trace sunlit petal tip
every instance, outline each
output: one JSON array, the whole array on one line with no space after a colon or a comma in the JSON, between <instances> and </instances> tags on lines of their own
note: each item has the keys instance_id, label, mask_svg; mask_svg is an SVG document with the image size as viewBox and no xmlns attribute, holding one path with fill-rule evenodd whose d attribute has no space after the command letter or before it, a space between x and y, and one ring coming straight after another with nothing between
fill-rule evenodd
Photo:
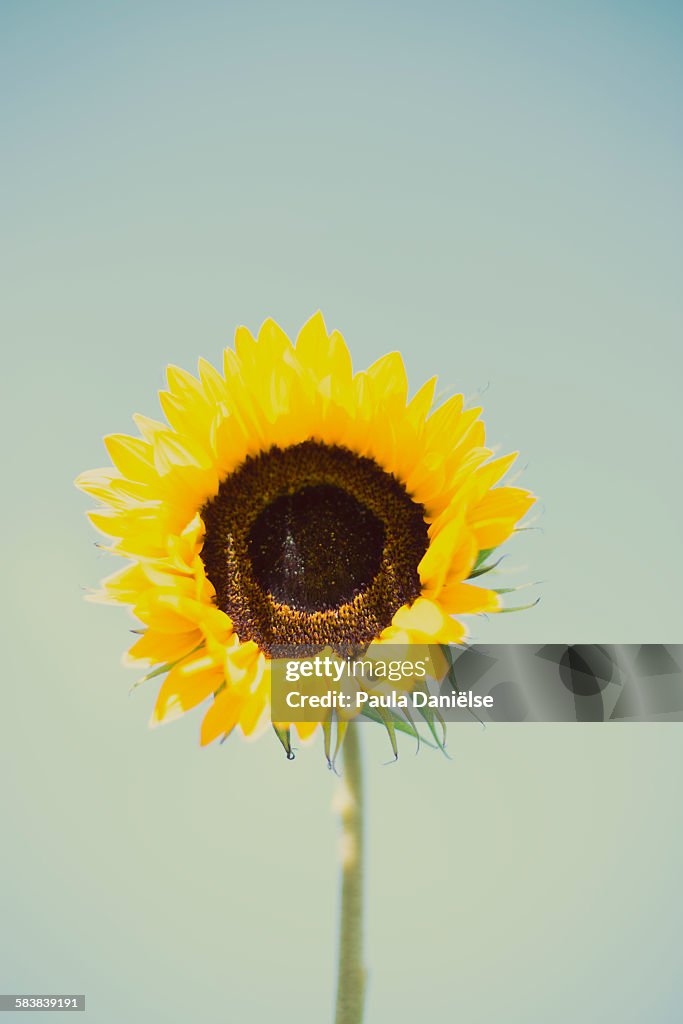
<instances>
[{"instance_id":1,"label":"sunlit petal tip","mask_svg":"<svg viewBox=\"0 0 683 1024\"><path fill-rule=\"evenodd\" d=\"M147 480L153 470L153 459L152 446L142 439L123 434L111 434L104 437L104 443L113 464L124 477L133 480Z\"/></svg>"},{"instance_id":2,"label":"sunlit petal tip","mask_svg":"<svg viewBox=\"0 0 683 1024\"><path fill-rule=\"evenodd\" d=\"M297 335L296 344L296 356L302 366L314 372L319 379L329 372L328 358L330 345L327 329L322 315L319 311L306 322Z\"/></svg>"},{"instance_id":3,"label":"sunlit petal tip","mask_svg":"<svg viewBox=\"0 0 683 1024\"><path fill-rule=\"evenodd\" d=\"M434 397L437 381L437 377L433 376L421 386L409 402L407 407L408 411L414 418L415 422L421 426L428 417L434 402Z\"/></svg>"},{"instance_id":4,"label":"sunlit petal tip","mask_svg":"<svg viewBox=\"0 0 683 1024\"><path fill-rule=\"evenodd\" d=\"M246 343L256 344L256 339L250 330L245 325L238 325L235 330L234 339L235 343L239 342Z\"/></svg>"},{"instance_id":5,"label":"sunlit petal tip","mask_svg":"<svg viewBox=\"0 0 683 1024\"><path fill-rule=\"evenodd\" d=\"M388 353L377 360L367 370L368 377L377 385L378 394L382 395L383 388L385 395L398 393L405 399L408 387L407 374L402 354L396 350Z\"/></svg>"},{"instance_id":6,"label":"sunlit petal tip","mask_svg":"<svg viewBox=\"0 0 683 1024\"><path fill-rule=\"evenodd\" d=\"M297 340L297 348L301 341L306 339L308 336L328 340L328 330L321 310L317 310L305 323L298 333Z\"/></svg>"},{"instance_id":7,"label":"sunlit petal tip","mask_svg":"<svg viewBox=\"0 0 683 1024\"><path fill-rule=\"evenodd\" d=\"M78 475L74 481L74 485L85 493L98 497L98 492L109 490L114 481L121 478L120 472L110 467L106 468L86 471Z\"/></svg>"},{"instance_id":8,"label":"sunlit petal tip","mask_svg":"<svg viewBox=\"0 0 683 1024\"><path fill-rule=\"evenodd\" d=\"M279 358L281 358L284 351L293 348L291 341L285 332L280 326L271 316L264 320L258 332L258 343L273 346L273 354L278 350Z\"/></svg>"},{"instance_id":9,"label":"sunlit petal tip","mask_svg":"<svg viewBox=\"0 0 683 1024\"><path fill-rule=\"evenodd\" d=\"M240 326L235 330L234 345L234 354L240 362L237 364L238 372L243 368L239 364L249 365L255 357L257 348L257 344L256 340L248 329L244 326ZM234 366L234 360L227 354L231 351L228 349L225 354L226 370L226 375L230 366Z\"/></svg>"},{"instance_id":10,"label":"sunlit petal tip","mask_svg":"<svg viewBox=\"0 0 683 1024\"><path fill-rule=\"evenodd\" d=\"M188 371L173 364L169 364L166 370L166 374L170 393L180 396L198 392L200 386L198 380Z\"/></svg>"},{"instance_id":11,"label":"sunlit petal tip","mask_svg":"<svg viewBox=\"0 0 683 1024\"><path fill-rule=\"evenodd\" d=\"M144 440L153 444L155 438L158 434L167 432L169 428L167 424L135 412L133 419Z\"/></svg>"}]
</instances>

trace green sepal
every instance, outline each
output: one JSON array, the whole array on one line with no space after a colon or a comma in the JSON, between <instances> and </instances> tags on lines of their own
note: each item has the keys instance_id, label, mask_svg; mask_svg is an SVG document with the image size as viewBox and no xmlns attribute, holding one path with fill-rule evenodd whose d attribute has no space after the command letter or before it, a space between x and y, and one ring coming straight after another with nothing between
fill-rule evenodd
<instances>
[{"instance_id":1,"label":"green sepal","mask_svg":"<svg viewBox=\"0 0 683 1024\"><path fill-rule=\"evenodd\" d=\"M285 751L288 760L293 760L295 756L292 750L290 728L282 728L274 723L272 723L275 732Z\"/></svg>"},{"instance_id":2,"label":"green sepal","mask_svg":"<svg viewBox=\"0 0 683 1024\"><path fill-rule=\"evenodd\" d=\"M389 709L383 709L385 715L390 716L395 730L409 735L415 739L419 738L421 742L434 750L438 747L425 737L419 734L416 726ZM360 713L365 717L381 725L385 725L384 718L380 714L378 709L365 707Z\"/></svg>"},{"instance_id":3,"label":"green sepal","mask_svg":"<svg viewBox=\"0 0 683 1024\"><path fill-rule=\"evenodd\" d=\"M503 607L499 609L498 613L506 613L517 612L527 610L532 608L539 604L541 599L540 595L536 600L530 603L521 606L509 607Z\"/></svg>"},{"instance_id":4,"label":"green sepal","mask_svg":"<svg viewBox=\"0 0 683 1024\"><path fill-rule=\"evenodd\" d=\"M422 741L422 738L417 728L416 728L414 720L409 710L405 708L402 708L401 711L402 714L412 726L414 730L416 742L416 753L419 753L420 745Z\"/></svg>"},{"instance_id":5,"label":"green sepal","mask_svg":"<svg viewBox=\"0 0 683 1024\"><path fill-rule=\"evenodd\" d=\"M331 722L329 719L320 723L323 731L324 739L324 753L329 768L332 769L331 746L331 733L332 727Z\"/></svg>"},{"instance_id":6,"label":"green sepal","mask_svg":"<svg viewBox=\"0 0 683 1024\"><path fill-rule=\"evenodd\" d=\"M501 595L513 593L539 585L539 581L535 582L526 582L515 586L504 588L492 588L495 593Z\"/></svg>"},{"instance_id":7,"label":"green sepal","mask_svg":"<svg viewBox=\"0 0 683 1024\"><path fill-rule=\"evenodd\" d=\"M438 748L445 754L446 730L445 721L439 712L425 705L425 706L418 709L420 715L426 723L429 730ZM415 685L414 690L425 694L429 697L429 690L425 683ZM438 720L443 735L439 738L435 724Z\"/></svg>"},{"instance_id":8,"label":"green sepal","mask_svg":"<svg viewBox=\"0 0 683 1024\"><path fill-rule=\"evenodd\" d=\"M170 670L184 661L193 654L200 650L205 645L203 641L188 653L173 661L164 664L151 671L133 683L129 690L129 694L133 692L137 687L152 679L156 678L169 672Z\"/></svg>"},{"instance_id":9,"label":"green sepal","mask_svg":"<svg viewBox=\"0 0 683 1024\"><path fill-rule=\"evenodd\" d=\"M389 736L395 761L398 759L398 749L396 737L395 724L389 709L383 708L378 708L379 715Z\"/></svg>"},{"instance_id":10,"label":"green sepal","mask_svg":"<svg viewBox=\"0 0 683 1024\"><path fill-rule=\"evenodd\" d=\"M342 746L347 729L348 723L335 717L337 727L336 734L336 741L333 753L331 749L332 731L332 719L331 717L321 723L324 735L324 751L329 769L336 772L336 761Z\"/></svg>"},{"instance_id":11,"label":"green sepal","mask_svg":"<svg viewBox=\"0 0 683 1024\"><path fill-rule=\"evenodd\" d=\"M468 579L473 579L492 571L499 566L505 556L501 555L496 561L486 565L482 564L479 568L474 568L468 577Z\"/></svg>"},{"instance_id":12,"label":"green sepal","mask_svg":"<svg viewBox=\"0 0 683 1024\"><path fill-rule=\"evenodd\" d=\"M496 548L490 548L488 549L483 549L479 552L469 577L467 578L472 578L489 556Z\"/></svg>"},{"instance_id":13,"label":"green sepal","mask_svg":"<svg viewBox=\"0 0 683 1024\"><path fill-rule=\"evenodd\" d=\"M425 721L436 744L441 751L447 756L445 746L447 732L445 722L442 715L437 711L426 707L419 709L421 715ZM442 737L440 738L437 732L435 721L439 722L442 732Z\"/></svg>"}]
</instances>

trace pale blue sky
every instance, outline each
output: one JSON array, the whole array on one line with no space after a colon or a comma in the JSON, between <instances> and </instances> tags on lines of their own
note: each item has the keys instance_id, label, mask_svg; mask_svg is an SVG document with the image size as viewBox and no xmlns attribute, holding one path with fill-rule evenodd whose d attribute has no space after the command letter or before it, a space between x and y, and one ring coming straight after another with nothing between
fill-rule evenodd
<instances>
[{"instance_id":1,"label":"pale blue sky","mask_svg":"<svg viewBox=\"0 0 683 1024\"><path fill-rule=\"evenodd\" d=\"M403 351L413 385L438 372L444 386L483 396L491 443L521 450L525 483L540 494L543 531L521 536L508 559L517 579L544 580L538 609L477 624L477 637L505 641L680 642L681 360L682 7L672 3L197 4L6 1L0 8L3 181L3 419L5 446L5 670L0 808L5 825L2 987L87 991L94 1022L274 1019L322 1020L330 1006L334 912L332 782L315 747L288 766L273 740L198 751L198 718L147 734L152 691L125 698L132 677L118 662L127 641L128 618L82 602L82 591L113 567L95 548L72 477L103 462L102 434L128 429L133 411L157 415L156 393L168 361L192 368L199 354L216 361L238 322L254 328L270 314L292 332L317 308L344 333L359 368L390 348ZM619 1021L673 1022L683 994L673 965L683 833L670 810L683 763L679 727L454 729L455 761L409 754L388 770L382 738L370 733L372 1020L413 1021L417 1013L476 1022L598 1022L618 1007Z\"/></svg>"}]
</instances>

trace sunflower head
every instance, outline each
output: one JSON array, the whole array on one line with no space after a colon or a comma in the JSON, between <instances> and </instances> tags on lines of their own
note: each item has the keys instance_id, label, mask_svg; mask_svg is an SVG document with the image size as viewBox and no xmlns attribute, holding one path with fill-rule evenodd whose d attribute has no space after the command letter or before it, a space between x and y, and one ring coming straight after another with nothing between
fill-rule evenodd
<instances>
[{"instance_id":1,"label":"sunflower head","mask_svg":"<svg viewBox=\"0 0 683 1024\"><path fill-rule=\"evenodd\" d=\"M500 610L500 593L468 582L484 570L487 555L510 536L535 499L527 490L500 484L516 455L492 459L478 408L465 410L461 394L434 406L435 377L410 397L401 355L392 353L354 375L348 350L339 332L328 332L319 312L300 331L295 346L273 320L266 321L255 339L244 327L237 330L234 347L225 350L223 373L200 359L197 376L169 366L167 389L159 394L165 422L135 416L139 436L116 434L104 439L113 466L82 474L76 484L102 504L89 518L128 565L104 581L98 599L129 604L142 629L127 657L151 665L147 679L165 674L152 721L167 721L206 701L201 730L202 744L226 736L236 727L249 736L269 721L270 664L274 651L296 654L325 647L343 655L388 644L461 644L467 633L459 616ZM289 727L285 722L275 728L289 753ZM304 737L316 727L307 722L296 729Z\"/></svg>"}]
</instances>

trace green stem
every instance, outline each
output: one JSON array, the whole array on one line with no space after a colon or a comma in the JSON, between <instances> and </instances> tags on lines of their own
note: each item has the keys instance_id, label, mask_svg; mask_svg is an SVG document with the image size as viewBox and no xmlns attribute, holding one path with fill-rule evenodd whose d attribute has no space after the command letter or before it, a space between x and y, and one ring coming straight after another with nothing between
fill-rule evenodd
<instances>
[{"instance_id":1,"label":"green stem","mask_svg":"<svg viewBox=\"0 0 683 1024\"><path fill-rule=\"evenodd\" d=\"M341 837L341 908L339 942L338 979L335 1024L362 1024L366 977L363 954L364 808L361 747L358 723L350 723L343 744L343 774L341 782L341 798L339 807L342 830Z\"/></svg>"}]
</instances>

